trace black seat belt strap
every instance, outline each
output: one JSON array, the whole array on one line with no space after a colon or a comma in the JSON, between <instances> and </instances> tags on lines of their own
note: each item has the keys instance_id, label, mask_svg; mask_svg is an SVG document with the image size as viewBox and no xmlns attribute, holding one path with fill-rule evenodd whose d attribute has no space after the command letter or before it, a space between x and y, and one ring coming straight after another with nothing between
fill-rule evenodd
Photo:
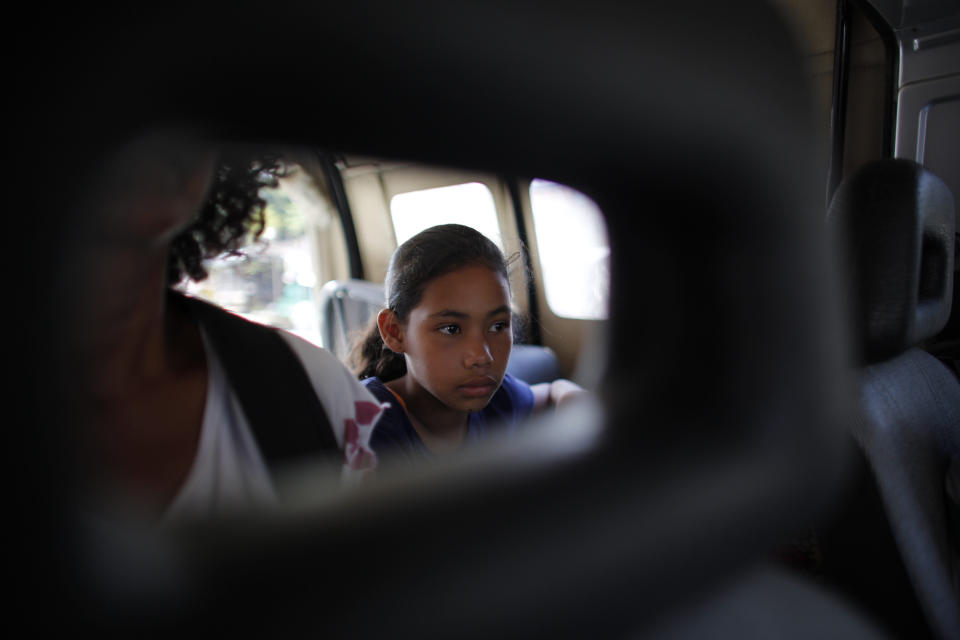
<instances>
[{"instance_id":1,"label":"black seat belt strap","mask_svg":"<svg viewBox=\"0 0 960 640\"><path fill-rule=\"evenodd\" d=\"M189 311L203 328L222 364L227 377L239 401L268 467L275 473L278 466L306 458L321 458L338 466L342 464L343 457L326 413L300 360L275 329L249 321L224 309L195 298L178 296L188 304Z\"/></svg>"}]
</instances>

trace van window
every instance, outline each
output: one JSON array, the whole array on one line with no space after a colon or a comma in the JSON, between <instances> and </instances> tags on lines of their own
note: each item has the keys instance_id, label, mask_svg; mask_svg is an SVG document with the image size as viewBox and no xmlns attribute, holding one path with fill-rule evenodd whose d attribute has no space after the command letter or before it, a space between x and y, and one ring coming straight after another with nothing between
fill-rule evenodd
<instances>
[{"instance_id":1,"label":"van window","mask_svg":"<svg viewBox=\"0 0 960 640\"><path fill-rule=\"evenodd\" d=\"M537 237L537 250L543 270L543 284L551 311L561 317L594 320L607 318L607 296L610 285L610 246L602 213L595 202L575 189L546 180L535 179L530 184L530 204L533 214L533 224Z\"/></svg>"},{"instance_id":2,"label":"van window","mask_svg":"<svg viewBox=\"0 0 960 640\"><path fill-rule=\"evenodd\" d=\"M486 185L478 182L462 184L403 193L395 195L390 202L390 211L398 246L424 229L440 224L457 223L474 228L494 242L502 251L504 247L497 216L497 211L492 193Z\"/></svg>"},{"instance_id":3,"label":"van window","mask_svg":"<svg viewBox=\"0 0 960 640\"><path fill-rule=\"evenodd\" d=\"M277 189L262 188L259 195L267 201L264 230L258 241L244 248L241 255L223 257L207 262L208 278L200 282L187 281L178 287L185 292L213 302L249 319L288 330L316 344L320 344L318 317L314 297L318 270L314 264L311 227L324 212L313 205L322 199L315 185L302 168L288 162L288 175L282 178Z\"/></svg>"},{"instance_id":4,"label":"van window","mask_svg":"<svg viewBox=\"0 0 960 640\"><path fill-rule=\"evenodd\" d=\"M564 185L535 178L530 184L530 198L537 244L547 302L551 310L558 316L579 319L602 319L607 317L609 280L609 244L604 218L598 206L584 194Z\"/></svg>"}]
</instances>

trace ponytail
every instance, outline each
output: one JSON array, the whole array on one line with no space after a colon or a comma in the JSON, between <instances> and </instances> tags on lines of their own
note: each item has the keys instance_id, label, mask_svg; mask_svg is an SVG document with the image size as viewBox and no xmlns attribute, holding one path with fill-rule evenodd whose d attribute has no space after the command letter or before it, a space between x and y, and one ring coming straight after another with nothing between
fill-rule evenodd
<instances>
[{"instance_id":1,"label":"ponytail","mask_svg":"<svg viewBox=\"0 0 960 640\"><path fill-rule=\"evenodd\" d=\"M361 380L371 377L376 377L385 382L399 378L406 374L406 364L404 356L390 350L384 343L380 334L376 316L374 316L370 326L362 336L362 339L356 341L349 357L349 363L352 371L357 378Z\"/></svg>"}]
</instances>

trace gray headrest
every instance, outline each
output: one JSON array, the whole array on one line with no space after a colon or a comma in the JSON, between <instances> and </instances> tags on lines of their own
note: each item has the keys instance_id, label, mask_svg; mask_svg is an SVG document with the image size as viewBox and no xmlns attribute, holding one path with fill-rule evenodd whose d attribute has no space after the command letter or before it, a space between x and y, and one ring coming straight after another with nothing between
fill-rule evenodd
<instances>
[{"instance_id":1,"label":"gray headrest","mask_svg":"<svg viewBox=\"0 0 960 640\"><path fill-rule=\"evenodd\" d=\"M827 219L838 236L845 259L855 335L861 348L862 361L871 362L887 359L937 334L948 321L952 304L955 226L954 199L944 182L916 162L900 159L885 159L864 165L844 180L830 203Z\"/></svg>"}]
</instances>

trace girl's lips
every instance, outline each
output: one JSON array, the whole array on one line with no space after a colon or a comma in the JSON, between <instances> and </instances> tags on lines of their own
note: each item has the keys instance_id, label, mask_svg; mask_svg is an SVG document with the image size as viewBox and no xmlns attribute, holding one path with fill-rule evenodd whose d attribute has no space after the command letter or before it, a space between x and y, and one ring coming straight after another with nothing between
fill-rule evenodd
<instances>
[{"instance_id":1,"label":"girl's lips","mask_svg":"<svg viewBox=\"0 0 960 640\"><path fill-rule=\"evenodd\" d=\"M488 395L495 389L497 385L496 381L488 377L470 379L463 384L459 385L458 388L462 393L468 396L477 397Z\"/></svg>"}]
</instances>

